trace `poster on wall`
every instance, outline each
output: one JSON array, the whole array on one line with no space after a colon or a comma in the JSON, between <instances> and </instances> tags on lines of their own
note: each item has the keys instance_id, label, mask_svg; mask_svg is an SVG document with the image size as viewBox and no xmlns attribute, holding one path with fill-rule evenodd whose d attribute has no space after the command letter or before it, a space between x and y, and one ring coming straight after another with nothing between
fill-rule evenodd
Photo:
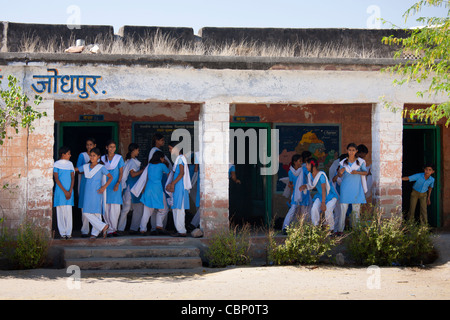
<instances>
[{"instance_id":1,"label":"poster on wall","mask_svg":"<svg viewBox=\"0 0 450 320\"><path fill-rule=\"evenodd\" d=\"M158 133L165 137L165 146L161 149L168 157L169 155L168 145L171 141L171 137L174 130L179 129L184 129L188 130L191 134L192 139L191 143L192 149L194 145L193 137L194 139L194 123L168 123L146 122L134 122L132 126L132 141L138 144L140 148L140 152L138 158L139 161L144 164L148 163L148 157L149 153L152 148L152 139L154 134Z\"/></svg>"},{"instance_id":2,"label":"poster on wall","mask_svg":"<svg viewBox=\"0 0 450 320\"><path fill-rule=\"evenodd\" d=\"M278 177L276 185L276 193L282 193L286 185L278 179L288 176L289 168L293 154L302 154L303 151L310 151L313 157L318 160L319 166L319 170L323 170L328 174L329 168L335 159L339 158L340 150L340 144L341 138L340 125L336 124L319 125L317 124L312 125L304 124L278 124L274 127L279 130L279 166Z\"/></svg>"}]
</instances>

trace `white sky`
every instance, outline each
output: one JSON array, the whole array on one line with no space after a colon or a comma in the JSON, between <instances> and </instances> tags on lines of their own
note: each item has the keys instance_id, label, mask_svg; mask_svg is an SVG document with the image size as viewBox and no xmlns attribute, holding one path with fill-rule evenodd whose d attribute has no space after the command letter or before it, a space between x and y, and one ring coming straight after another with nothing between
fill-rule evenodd
<instances>
[{"instance_id":1,"label":"white sky","mask_svg":"<svg viewBox=\"0 0 450 320\"><path fill-rule=\"evenodd\" d=\"M390 25L380 24L374 19L379 16L401 27L409 27L418 25L413 17L405 24L402 15L416 0L410 0L296 0L261 0L257 1L239 0L218 1L214 0L193 0L189 1L177 0L160 1L144 0L111 0L107 1L91 0L28 1L12 0L0 0L0 21L21 22L26 23L106 25L113 26L116 33L123 25L190 27L194 29L194 33L198 34L198 30L203 27L263 27L286 28L390 28ZM448 11L444 8L425 9L420 16L446 16Z\"/></svg>"}]
</instances>

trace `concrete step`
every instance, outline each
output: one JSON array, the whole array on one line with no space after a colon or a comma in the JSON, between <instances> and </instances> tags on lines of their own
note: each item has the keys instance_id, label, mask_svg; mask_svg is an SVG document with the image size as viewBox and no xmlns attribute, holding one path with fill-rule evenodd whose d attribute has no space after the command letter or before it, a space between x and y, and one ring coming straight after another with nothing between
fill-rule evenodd
<instances>
[{"instance_id":1,"label":"concrete step","mask_svg":"<svg viewBox=\"0 0 450 320\"><path fill-rule=\"evenodd\" d=\"M129 269L184 269L197 268L202 266L199 249L195 247L185 246L107 246L85 247L64 247L64 258L66 267L73 265L77 266L83 270L106 270Z\"/></svg>"},{"instance_id":2,"label":"concrete step","mask_svg":"<svg viewBox=\"0 0 450 320\"><path fill-rule=\"evenodd\" d=\"M128 258L151 257L198 257L201 251L196 247L180 246L120 246L116 247L106 246L101 247L68 247L64 248L64 259L72 259L91 258L95 257L102 258Z\"/></svg>"},{"instance_id":3,"label":"concrete step","mask_svg":"<svg viewBox=\"0 0 450 320\"><path fill-rule=\"evenodd\" d=\"M77 266L82 270L104 270L133 269L186 269L199 268L203 265L200 257L151 257L129 258L113 258L95 257L93 258L66 259L66 267L73 265Z\"/></svg>"}]
</instances>

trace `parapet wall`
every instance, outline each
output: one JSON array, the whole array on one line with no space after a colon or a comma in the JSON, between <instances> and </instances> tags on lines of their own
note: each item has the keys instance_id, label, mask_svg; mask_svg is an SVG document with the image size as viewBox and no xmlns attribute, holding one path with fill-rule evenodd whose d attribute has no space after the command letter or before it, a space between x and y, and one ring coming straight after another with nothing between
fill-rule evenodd
<instances>
[{"instance_id":1,"label":"parapet wall","mask_svg":"<svg viewBox=\"0 0 450 320\"><path fill-rule=\"evenodd\" d=\"M134 42L153 36L158 32L168 39L175 39L179 45L190 45L198 41L208 46L221 46L234 43L254 43L258 45L283 45L310 44L322 46L334 46L351 48L360 52L373 50L377 57L391 57L394 47L381 44L382 37L391 35L403 36L407 33L403 30L385 29L298 29L272 28L225 28L205 27L200 30L199 37L195 35L192 28L176 27L136 26L123 26L115 36L113 26L81 25L79 29L71 29L66 25L32 24L5 22L0 22L0 48L2 52L18 52L23 51L23 39L34 39L38 38L44 43L50 41L56 41L58 46L67 47L75 44L75 39L84 39L86 44L93 43L99 39L123 39L125 43Z\"/></svg>"}]
</instances>

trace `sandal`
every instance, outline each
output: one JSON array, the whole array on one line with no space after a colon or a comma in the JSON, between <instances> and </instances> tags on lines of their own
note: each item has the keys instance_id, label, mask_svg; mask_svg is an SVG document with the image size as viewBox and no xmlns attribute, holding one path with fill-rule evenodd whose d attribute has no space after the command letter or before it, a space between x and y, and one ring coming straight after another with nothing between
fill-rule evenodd
<instances>
[{"instance_id":1,"label":"sandal","mask_svg":"<svg viewBox=\"0 0 450 320\"><path fill-rule=\"evenodd\" d=\"M107 235L107 231L109 227L109 225L105 225L105 226L102 231L103 235L103 239L106 239Z\"/></svg>"}]
</instances>

